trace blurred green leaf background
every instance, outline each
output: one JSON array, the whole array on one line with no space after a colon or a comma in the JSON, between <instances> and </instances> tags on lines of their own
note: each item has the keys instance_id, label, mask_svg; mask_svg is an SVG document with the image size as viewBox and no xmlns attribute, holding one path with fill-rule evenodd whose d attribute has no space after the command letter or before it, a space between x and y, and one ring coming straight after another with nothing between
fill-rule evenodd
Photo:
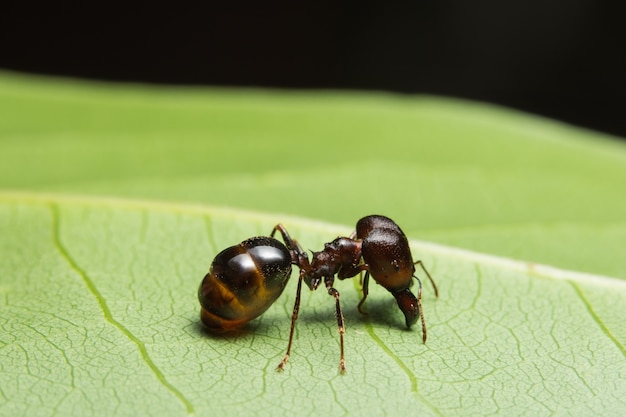
<instances>
[{"instance_id":1,"label":"blurred green leaf background","mask_svg":"<svg viewBox=\"0 0 626 417\"><path fill-rule=\"evenodd\" d=\"M88 83L31 78L5 73L0 79L1 146L0 185L3 189L105 195L203 203L302 216L351 226L365 214L382 213L394 218L413 237L519 259L551 264L566 268L626 278L626 266L621 262L626 236L626 198L623 191L626 177L626 150L624 144L610 137L491 106L434 97L412 97L383 94L166 88Z\"/></svg>"}]
</instances>

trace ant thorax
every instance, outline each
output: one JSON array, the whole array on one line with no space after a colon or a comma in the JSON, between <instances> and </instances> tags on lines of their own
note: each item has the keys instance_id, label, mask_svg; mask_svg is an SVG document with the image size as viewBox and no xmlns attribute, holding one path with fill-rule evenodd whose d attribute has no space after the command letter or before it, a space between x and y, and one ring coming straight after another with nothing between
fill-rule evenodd
<instances>
[{"instance_id":1,"label":"ant thorax","mask_svg":"<svg viewBox=\"0 0 626 417\"><path fill-rule=\"evenodd\" d=\"M352 239L345 237L339 237L331 242L324 245L324 250L319 252L312 252L312 259L309 270L306 273L304 278L309 288L314 289L318 286L323 278L330 278L336 275L341 279L355 275L362 270L357 267L361 264L361 247L362 241L358 239Z\"/></svg>"}]
</instances>

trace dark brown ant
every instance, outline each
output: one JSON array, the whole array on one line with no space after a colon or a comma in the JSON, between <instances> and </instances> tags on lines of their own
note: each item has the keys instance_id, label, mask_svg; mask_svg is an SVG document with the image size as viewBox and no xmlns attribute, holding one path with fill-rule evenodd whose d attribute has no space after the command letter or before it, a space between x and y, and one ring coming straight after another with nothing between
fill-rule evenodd
<instances>
[{"instance_id":1,"label":"dark brown ant","mask_svg":"<svg viewBox=\"0 0 626 417\"><path fill-rule=\"evenodd\" d=\"M274 227L270 237L260 237L249 239L218 254L199 288L199 297L202 308L201 317L204 324L213 330L228 330L238 327L259 316L280 296L290 276L292 264L298 266L300 270L287 350L277 369L282 371L289 358L300 305L302 281L312 290L316 290L323 280L329 295L335 298L337 323L340 336L340 371L345 373L344 340L345 330L339 292L333 287L335 276L341 279L351 278L365 271L365 276L362 281L363 297L358 305L359 312L363 313L362 306L368 295L369 276L392 293L405 317L406 327L411 327L420 316L424 343L427 335L425 322L421 305L421 281L415 275L415 265L419 265L432 283L436 297L439 293L433 279L420 261L413 262L407 238L397 224L387 217L372 215L358 221L355 233L350 237L340 237L325 245L321 252L313 252L311 262L296 240L292 239L281 223ZM419 285L417 298L410 290L413 278L417 279ZM272 237L277 231L281 233L285 246Z\"/></svg>"}]
</instances>

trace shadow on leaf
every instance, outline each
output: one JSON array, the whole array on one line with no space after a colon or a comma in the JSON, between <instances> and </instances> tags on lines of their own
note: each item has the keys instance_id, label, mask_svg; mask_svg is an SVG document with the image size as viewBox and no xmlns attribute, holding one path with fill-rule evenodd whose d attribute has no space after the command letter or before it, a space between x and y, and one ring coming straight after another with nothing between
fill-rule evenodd
<instances>
[{"instance_id":1,"label":"shadow on leaf","mask_svg":"<svg viewBox=\"0 0 626 417\"><path fill-rule=\"evenodd\" d=\"M199 336L209 338L215 340L229 340L244 339L248 337L253 337L258 331L259 323L255 321L246 324L240 328L228 330L212 330L203 325L201 321L198 318L191 327L194 333Z\"/></svg>"}]
</instances>

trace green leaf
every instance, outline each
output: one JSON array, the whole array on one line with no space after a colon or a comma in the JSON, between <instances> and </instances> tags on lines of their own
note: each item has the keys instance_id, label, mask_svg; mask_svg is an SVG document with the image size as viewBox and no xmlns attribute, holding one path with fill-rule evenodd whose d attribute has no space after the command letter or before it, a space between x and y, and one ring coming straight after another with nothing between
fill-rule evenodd
<instances>
[{"instance_id":1,"label":"green leaf","mask_svg":"<svg viewBox=\"0 0 626 417\"><path fill-rule=\"evenodd\" d=\"M626 278L623 250L626 239L626 199L623 192L626 175L626 150L624 144L608 137L497 108L467 102L429 97L404 97L385 94L292 92L155 88L41 80L0 73L0 189L51 191L205 203L300 216L352 226L363 214L384 213L398 222L409 236L498 255L559 266L563 268Z\"/></svg>"},{"instance_id":2,"label":"green leaf","mask_svg":"<svg viewBox=\"0 0 626 417\"><path fill-rule=\"evenodd\" d=\"M625 151L623 144L600 135L495 108L436 98L402 98L383 94L281 93L266 91L192 90L102 85L4 75L0 79L0 213L0 416L92 415L414 415L623 415L626 410L626 288L623 255L626 240ZM339 350L333 299L322 291L304 294L291 360L282 374L274 371L286 348L296 280L270 310L233 338L210 336L199 323L196 290L216 253L250 236L266 234L280 221L305 248L317 250L338 235L348 235L357 219L373 211L393 217L412 239L414 257L422 259L440 285L439 300L425 282L423 304L430 337L424 345L418 328L407 332L393 298L379 286L371 286L365 317L355 310L361 296L357 279L337 282L346 320L347 375L337 373Z\"/></svg>"},{"instance_id":3,"label":"green leaf","mask_svg":"<svg viewBox=\"0 0 626 417\"><path fill-rule=\"evenodd\" d=\"M214 253L244 237L267 233L280 218L251 213L157 203L31 195L3 195L1 200L3 236L13 237L3 243L2 274L3 316L11 319L2 323L2 371L3 415L69 415L230 414L334 414L346 412L369 415L371 409L388 415L408 408L421 415L560 413L607 415L624 408L625 379L623 306L626 302L626 285L621 281L547 269L425 244L413 244L441 285L441 299L435 300L428 287L423 301L431 337L424 346L418 330L404 331L403 319L392 298L380 288L373 288L367 303L369 317L362 317L354 309L359 299L357 280L339 283L347 321L346 346L349 373L339 376L337 334L333 317L334 301L323 292L305 294L292 357L285 374L273 371L285 350L295 282L267 313L237 337L214 337L201 330L195 291ZM349 229L291 218L281 218L305 246L320 247L329 236L350 233Z\"/></svg>"}]
</instances>

